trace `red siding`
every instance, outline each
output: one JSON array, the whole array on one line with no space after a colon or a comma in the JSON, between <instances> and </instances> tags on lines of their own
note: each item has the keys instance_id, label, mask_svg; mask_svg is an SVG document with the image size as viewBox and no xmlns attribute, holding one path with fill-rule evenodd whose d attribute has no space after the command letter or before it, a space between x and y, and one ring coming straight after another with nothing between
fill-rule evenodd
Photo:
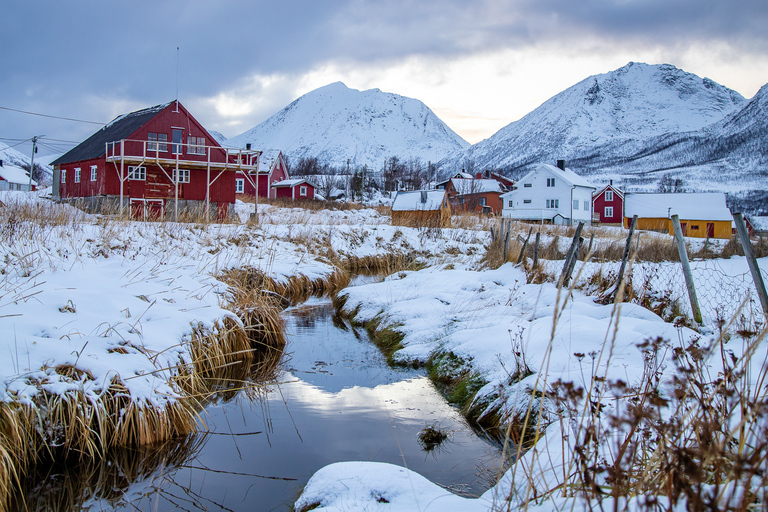
<instances>
[{"instance_id":1,"label":"red siding","mask_svg":"<svg viewBox=\"0 0 768 512\"><path fill-rule=\"evenodd\" d=\"M144 151L144 142L148 137L148 133L164 133L168 135L167 151L159 153L162 158L172 158L172 132L174 128L182 129L182 143L187 145L189 137L205 138L205 146L211 146L211 161L223 163L227 158L226 152L214 139L181 104L173 102L128 137L124 149L126 155L142 155ZM62 164L59 169L66 170L65 182L61 184L61 197L69 198L102 195L120 195L120 163L106 163L106 156L91 160ZM175 198L175 188L170 180L174 167L170 166L164 168L165 172L159 167L145 164L146 170L146 180L126 180L123 184L123 195L128 198ZM210 202L219 202L235 203L235 172L230 170L224 171L211 169L211 180L217 179L210 185ZM183 199L204 201L206 197L207 169L186 169L190 171L190 182L179 184L178 198ZM205 163L209 156L189 153L190 147L181 145L181 158L190 161ZM91 165L97 165L97 181L91 181ZM80 183L75 183L75 170L78 166L81 170ZM127 177L128 169L127 163L123 170ZM180 164L178 169L185 169L184 164Z\"/></svg>"},{"instance_id":2,"label":"red siding","mask_svg":"<svg viewBox=\"0 0 768 512\"><path fill-rule=\"evenodd\" d=\"M623 199L616 189L609 187L600 192L599 194L593 197L593 211L599 215L600 223L617 224L621 224L623 221ZM613 191L613 201L605 201L605 191ZM605 207L613 207L613 216L605 216Z\"/></svg>"}]
</instances>

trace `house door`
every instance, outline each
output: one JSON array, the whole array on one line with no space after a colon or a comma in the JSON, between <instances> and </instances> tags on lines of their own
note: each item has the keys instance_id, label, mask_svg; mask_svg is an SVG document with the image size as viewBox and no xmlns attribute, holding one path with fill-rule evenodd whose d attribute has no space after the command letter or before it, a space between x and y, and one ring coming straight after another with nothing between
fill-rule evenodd
<instances>
[{"instance_id":1,"label":"house door","mask_svg":"<svg viewBox=\"0 0 768 512\"><path fill-rule=\"evenodd\" d=\"M687 223L685 222L681 222L680 225L681 225L681 229L683 236L687 236Z\"/></svg>"},{"instance_id":2,"label":"house door","mask_svg":"<svg viewBox=\"0 0 768 512\"><path fill-rule=\"evenodd\" d=\"M172 140L173 144L172 149L173 154L182 154L182 149L183 129L172 128Z\"/></svg>"},{"instance_id":3,"label":"house door","mask_svg":"<svg viewBox=\"0 0 768 512\"><path fill-rule=\"evenodd\" d=\"M714 233L715 235L714 228L714 223L707 222L707 238L714 238Z\"/></svg>"}]
</instances>

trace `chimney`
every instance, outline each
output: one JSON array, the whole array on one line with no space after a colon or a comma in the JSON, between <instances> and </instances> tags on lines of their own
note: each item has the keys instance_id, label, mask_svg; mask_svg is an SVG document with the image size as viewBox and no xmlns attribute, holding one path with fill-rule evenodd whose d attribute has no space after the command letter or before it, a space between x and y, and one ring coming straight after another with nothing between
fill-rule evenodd
<instances>
[{"instance_id":1,"label":"chimney","mask_svg":"<svg viewBox=\"0 0 768 512\"><path fill-rule=\"evenodd\" d=\"M422 204L426 204L428 195L427 191L421 191L421 202Z\"/></svg>"},{"instance_id":2,"label":"chimney","mask_svg":"<svg viewBox=\"0 0 768 512\"><path fill-rule=\"evenodd\" d=\"M609 185L611 185L612 187L613 181L611 178L609 181Z\"/></svg>"},{"instance_id":3,"label":"chimney","mask_svg":"<svg viewBox=\"0 0 768 512\"><path fill-rule=\"evenodd\" d=\"M249 151L251 150L251 143L246 143L246 150Z\"/></svg>"},{"instance_id":4,"label":"chimney","mask_svg":"<svg viewBox=\"0 0 768 512\"><path fill-rule=\"evenodd\" d=\"M557 162L557 167L562 170L565 170L565 160L563 159L558 159Z\"/></svg>"},{"instance_id":5,"label":"chimney","mask_svg":"<svg viewBox=\"0 0 768 512\"><path fill-rule=\"evenodd\" d=\"M482 177L482 173L481 172L477 172L476 174L476 178L479 179L483 178Z\"/></svg>"},{"instance_id":6,"label":"chimney","mask_svg":"<svg viewBox=\"0 0 768 512\"><path fill-rule=\"evenodd\" d=\"M3 161L4 160L0 159L0 167L3 167Z\"/></svg>"}]
</instances>

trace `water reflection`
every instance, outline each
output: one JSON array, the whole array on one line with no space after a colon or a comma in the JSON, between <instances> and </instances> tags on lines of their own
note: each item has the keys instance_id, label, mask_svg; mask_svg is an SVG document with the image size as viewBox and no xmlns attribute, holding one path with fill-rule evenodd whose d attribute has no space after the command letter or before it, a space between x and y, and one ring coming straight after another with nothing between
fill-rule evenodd
<instances>
[{"instance_id":1,"label":"water reflection","mask_svg":"<svg viewBox=\"0 0 768 512\"><path fill-rule=\"evenodd\" d=\"M421 371L389 367L378 349L361 333L335 327L330 300L311 299L307 304L285 311L288 339L285 358L278 369L277 380L255 395L239 392L233 383L243 376L231 375L222 380L217 400L208 405L202 417L210 431L181 459L159 460L149 474L131 479L135 472L124 472L134 484L113 485L105 478L95 479L107 482L104 492L82 487L78 505L58 510L177 510L285 510L298 496L302 487L314 472L332 462L359 460L386 462L407 466L439 484L469 495L478 495L491 485L500 456L498 450L477 436L458 413L444 401ZM449 439L432 451L423 451L418 434L428 425L436 424L449 433ZM120 489L113 500L88 501L85 497L106 493L106 489ZM162 459L161 449L145 455L147 469L153 457ZM51 510L50 501L33 508Z\"/></svg>"}]
</instances>

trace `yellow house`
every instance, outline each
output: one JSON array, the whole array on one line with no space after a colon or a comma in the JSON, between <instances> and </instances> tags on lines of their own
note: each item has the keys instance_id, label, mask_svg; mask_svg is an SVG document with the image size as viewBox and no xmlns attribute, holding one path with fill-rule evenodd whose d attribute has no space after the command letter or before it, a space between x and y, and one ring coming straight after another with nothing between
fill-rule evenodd
<instances>
[{"instance_id":1,"label":"yellow house","mask_svg":"<svg viewBox=\"0 0 768 512\"><path fill-rule=\"evenodd\" d=\"M398 225L416 227L451 227L451 211L445 189L424 191L402 191L397 193L391 209L392 219L392 225Z\"/></svg>"},{"instance_id":2,"label":"yellow house","mask_svg":"<svg viewBox=\"0 0 768 512\"><path fill-rule=\"evenodd\" d=\"M672 215L678 214L684 236L703 238L717 238L730 239L732 235L732 215L726 204L725 193L715 193L629 193L625 194L624 213L624 226L628 228L634 215L638 215L637 229L649 230L674 234L671 219Z\"/></svg>"}]
</instances>

